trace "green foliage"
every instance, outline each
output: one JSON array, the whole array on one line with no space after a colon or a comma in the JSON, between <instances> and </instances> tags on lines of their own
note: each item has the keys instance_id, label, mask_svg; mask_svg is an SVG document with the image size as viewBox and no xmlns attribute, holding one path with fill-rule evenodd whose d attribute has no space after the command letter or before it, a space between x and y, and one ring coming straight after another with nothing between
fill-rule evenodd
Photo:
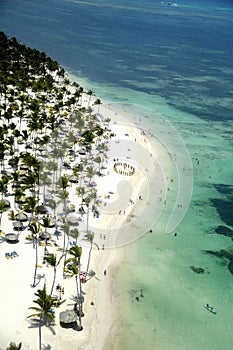
<instances>
[{"instance_id":1,"label":"green foliage","mask_svg":"<svg viewBox=\"0 0 233 350\"><path fill-rule=\"evenodd\" d=\"M35 307L30 307L28 308L36 312L32 314L27 317L27 318L38 317L41 322L43 318L47 325L48 318L49 319L54 322L55 317L52 311L52 307L54 307L55 303L51 296L47 294L45 286L42 290L38 290L36 294L34 295L38 297L37 299L33 301L37 306Z\"/></svg>"},{"instance_id":2,"label":"green foliage","mask_svg":"<svg viewBox=\"0 0 233 350\"><path fill-rule=\"evenodd\" d=\"M10 342L10 343L6 350L20 350L22 346L22 345L21 341L18 345L14 342Z\"/></svg>"}]
</instances>

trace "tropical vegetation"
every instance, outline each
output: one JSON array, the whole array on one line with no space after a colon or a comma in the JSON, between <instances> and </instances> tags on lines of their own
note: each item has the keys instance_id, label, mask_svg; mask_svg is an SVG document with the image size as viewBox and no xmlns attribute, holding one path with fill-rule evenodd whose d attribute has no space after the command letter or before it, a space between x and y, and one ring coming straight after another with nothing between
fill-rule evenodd
<instances>
[{"instance_id":1,"label":"tropical vegetation","mask_svg":"<svg viewBox=\"0 0 233 350\"><path fill-rule=\"evenodd\" d=\"M102 124L99 115L100 99L96 99L93 104L91 99L94 94L92 90L86 91L76 82L71 82L58 62L47 56L46 53L19 43L15 37L9 39L4 32L0 32L0 191L1 195L0 204L0 228L2 228L2 217L7 210L8 216L14 223L16 215L29 213L29 221L26 227L25 235L35 252L35 265L33 280L30 287L36 287L37 283L38 253L38 245L44 244L43 263L47 264L53 268L53 279L51 283L51 290L48 295L45 287L35 293L37 299L33 302L37 305L29 308L35 312L29 318L37 317L39 328L39 349L41 349L41 326L55 321L52 297L56 280L57 270L61 265L65 275L74 277L78 307L79 331L83 328L82 321L84 300L80 272L82 248L76 244L84 239L90 243L89 257L85 277L85 282L88 275L92 250L94 243L94 232L90 231L89 224L90 215L94 215L99 203L97 199L97 190L92 184L94 178L100 174L106 160L108 148L106 144L110 130ZM73 188L80 204L78 210L79 219L85 221L84 229L70 228L69 213L68 208L72 200L69 194ZM56 232L63 235L63 247L57 255L48 251L49 229L54 226ZM14 210L8 207L6 197L8 193L14 200ZM84 94L89 95L87 107L83 107L80 102ZM20 239L25 228L19 221L17 225ZM21 349L21 344L11 343L8 349ZM98 106L98 113L93 112L92 106ZM68 246L71 239L75 239L72 247ZM64 174L65 168L69 174ZM73 224L78 226L78 221Z\"/></svg>"}]
</instances>

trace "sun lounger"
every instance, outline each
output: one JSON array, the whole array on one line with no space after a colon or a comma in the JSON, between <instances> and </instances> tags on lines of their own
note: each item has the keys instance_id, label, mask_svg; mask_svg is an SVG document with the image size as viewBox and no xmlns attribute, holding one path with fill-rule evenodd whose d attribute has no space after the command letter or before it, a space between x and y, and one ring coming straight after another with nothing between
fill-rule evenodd
<instances>
[{"instance_id":1,"label":"sun lounger","mask_svg":"<svg viewBox=\"0 0 233 350\"><path fill-rule=\"evenodd\" d=\"M29 235L24 238L28 240L33 240L33 237Z\"/></svg>"},{"instance_id":2,"label":"sun lounger","mask_svg":"<svg viewBox=\"0 0 233 350\"><path fill-rule=\"evenodd\" d=\"M12 257L18 257L19 256L17 252L15 251L14 250L11 254Z\"/></svg>"}]
</instances>

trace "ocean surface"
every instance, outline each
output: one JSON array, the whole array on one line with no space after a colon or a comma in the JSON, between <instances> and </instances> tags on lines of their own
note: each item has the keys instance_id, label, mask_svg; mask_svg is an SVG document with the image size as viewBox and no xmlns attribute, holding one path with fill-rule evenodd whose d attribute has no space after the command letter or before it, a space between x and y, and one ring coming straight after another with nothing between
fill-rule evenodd
<instances>
[{"instance_id":1,"label":"ocean surface","mask_svg":"<svg viewBox=\"0 0 233 350\"><path fill-rule=\"evenodd\" d=\"M169 167L160 160L167 186L166 203L162 214L150 232L134 243L118 249L125 249L125 264L119 268L116 292L118 296L120 325L113 343L113 350L222 350L231 350L233 345L233 277L228 265L233 256L232 232L233 228L233 141L233 3L229 0L212 0L200 1L178 0L177 4L153 0L98 0L94 1L52 0L1 0L0 5L0 29L10 37L15 36L20 42L45 52L60 63L85 89L92 89L102 102L115 104L121 111L133 110L134 116L156 141L161 143L171 156ZM179 194L182 200L192 194L190 205L186 200L187 211L181 223L168 234L166 227ZM158 135L158 123L162 119L170 124L166 137ZM193 169L193 181L183 182L185 168L190 167L189 155ZM178 133L183 141L171 146L169 135ZM218 309L216 316L203 307L206 302ZM177 208L183 210L182 201Z\"/></svg>"}]
</instances>

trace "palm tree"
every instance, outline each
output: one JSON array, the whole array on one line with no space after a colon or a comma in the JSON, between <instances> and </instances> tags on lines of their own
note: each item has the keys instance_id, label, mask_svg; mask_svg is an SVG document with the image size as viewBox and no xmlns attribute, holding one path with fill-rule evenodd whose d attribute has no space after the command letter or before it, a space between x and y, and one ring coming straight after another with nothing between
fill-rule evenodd
<instances>
[{"instance_id":1,"label":"palm tree","mask_svg":"<svg viewBox=\"0 0 233 350\"><path fill-rule=\"evenodd\" d=\"M69 233L71 237L75 239L76 244L77 244L77 240L79 236L79 234L80 234L78 229L76 228L73 229L69 231L71 232Z\"/></svg>"},{"instance_id":2,"label":"palm tree","mask_svg":"<svg viewBox=\"0 0 233 350\"><path fill-rule=\"evenodd\" d=\"M96 189L92 188L87 192L85 193L87 194L85 198L83 198L83 202L84 202L87 208L87 215L86 219L87 217L86 226L86 231L88 234L89 230L89 223L90 207L91 201L96 201L97 193Z\"/></svg>"},{"instance_id":3,"label":"palm tree","mask_svg":"<svg viewBox=\"0 0 233 350\"><path fill-rule=\"evenodd\" d=\"M44 259L49 265L53 267L54 271L54 276L52 285L50 295L52 295L55 283L56 275L56 269L60 262L63 257L63 254L58 260L56 255L52 253L49 253L48 255L44 257Z\"/></svg>"},{"instance_id":4,"label":"palm tree","mask_svg":"<svg viewBox=\"0 0 233 350\"><path fill-rule=\"evenodd\" d=\"M5 210L6 212L6 205L4 201L2 200L0 200L0 227L1 229L1 225L2 215Z\"/></svg>"},{"instance_id":5,"label":"palm tree","mask_svg":"<svg viewBox=\"0 0 233 350\"><path fill-rule=\"evenodd\" d=\"M79 320L79 326L78 330L83 330L81 317L83 316L82 306L83 302L83 298L81 285L80 272L80 261L82 253L82 249L81 245L80 247L76 245L74 246L73 246L69 249L69 253L72 257L65 261L65 266L68 265L67 270L67 271L70 276L71 277L75 277L77 294L78 310L79 310L78 314ZM69 264L72 263L71 265Z\"/></svg>"},{"instance_id":6,"label":"palm tree","mask_svg":"<svg viewBox=\"0 0 233 350\"><path fill-rule=\"evenodd\" d=\"M10 342L10 343L6 350L20 350L22 346L22 345L21 341L18 345L16 343L12 342Z\"/></svg>"},{"instance_id":7,"label":"palm tree","mask_svg":"<svg viewBox=\"0 0 233 350\"><path fill-rule=\"evenodd\" d=\"M47 204L47 206L53 210L53 216L55 219L56 215L56 210L59 205L61 202L62 201L57 201L53 199L50 199Z\"/></svg>"},{"instance_id":8,"label":"palm tree","mask_svg":"<svg viewBox=\"0 0 233 350\"><path fill-rule=\"evenodd\" d=\"M30 212L31 213L30 222L32 218L34 213L39 200L34 196L28 196L25 200L24 205L23 203L23 207L26 212Z\"/></svg>"},{"instance_id":9,"label":"palm tree","mask_svg":"<svg viewBox=\"0 0 233 350\"><path fill-rule=\"evenodd\" d=\"M91 256L91 252L93 247L93 243L95 244L98 249L99 249L98 245L95 243L94 242L94 234L93 232L89 232L84 236L84 240L90 243L90 247L87 266L85 277L85 282L89 271L89 269Z\"/></svg>"},{"instance_id":10,"label":"palm tree","mask_svg":"<svg viewBox=\"0 0 233 350\"><path fill-rule=\"evenodd\" d=\"M34 278L32 286L35 287L36 285L36 276L37 272L38 256L38 238L40 231L40 224L34 221L28 225L28 228L32 235L33 241L33 246L35 249L36 260L35 263Z\"/></svg>"},{"instance_id":11,"label":"palm tree","mask_svg":"<svg viewBox=\"0 0 233 350\"><path fill-rule=\"evenodd\" d=\"M51 296L46 293L46 287L44 286L43 290L38 290L35 294L38 298L32 302L39 306L34 307L30 307L28 308L32 310L36 312L35 313L31 315L30 315L26 318L39 317L39 350L41 350L41 344L42 346L41 337L41 329L43 324L49 325L48 324L48 320L52 321L53 322L55 318L52 308L55 304L55 303Z\"/></svg>"},{"instance_id":12,"label":"palm tree","mask_svg":"<svg viewBox=\"0 0 233 350\"><path fill-rule=\"evenodd\" d=\"M8 182L5 181L3 176L2 179L0 181L0 186L1 198L3 199L4 194L7 192Z\"/></svg>"},{"instance_id":13,"label":"palm tree","mask_svg":"<svg viewBox=\"0 0 233 350\"><path fill-rule=\"evenodd\" d=\"M94 103L94 105L98 105L98 115L99 113L100 104L102 104L101 100L98 98L97 98Z\"/></svg>"},{"instance_id":14,"label":"palm tree","mask_svg":"<svg viewBox=\"0 0 233 350\"><path fill-rule=\"evenodd\" d=\"M92 166L88 166L86 169L86 175L89 179L89 185L92 179L96 174L96 169Z\"/></svg>"},{"instance_id":15,"label":"palm tree","mask_svg":"<svg viewBox=\"0 0 233 350\"><path fill-rule=\"evenodd\" d=\"M66 217L63 217L63 223L60 228L63 232L64 237L63 240L63 251L65 251L66 252L65 257L65 261L66 259L66 254L67 254L69 239L67 242L67 248L66 245L66 236L70 237L69 236L70 232L70 226L66 221Z\"/></svg>"},{"instance_id":16,"label":"palm tree","mask_svg":"<svg viewBox=\"0 0 233 350\"><path fill-rule=\"evenodd\" d=\"M89 90L85 93L88 95L89 95L88 107L90 105L91 97L94 93L93 92L92 90Z\"/></svg>"},{"instance_id":17,"label":"palm tree","mask_svg":"<svg viewBox=\"0 0 233 350\"><path fill-rule=\"evenodd\" d=\"M48 215L44 218L42 218L42 222L41 225L44 226L45 230L45 239L44 254L44 259L45 261L45 257L47 248L47 239L48 241L47 234L47 229L50 227L51 223L51 219Z\"/></svg>"}]
</instances>

